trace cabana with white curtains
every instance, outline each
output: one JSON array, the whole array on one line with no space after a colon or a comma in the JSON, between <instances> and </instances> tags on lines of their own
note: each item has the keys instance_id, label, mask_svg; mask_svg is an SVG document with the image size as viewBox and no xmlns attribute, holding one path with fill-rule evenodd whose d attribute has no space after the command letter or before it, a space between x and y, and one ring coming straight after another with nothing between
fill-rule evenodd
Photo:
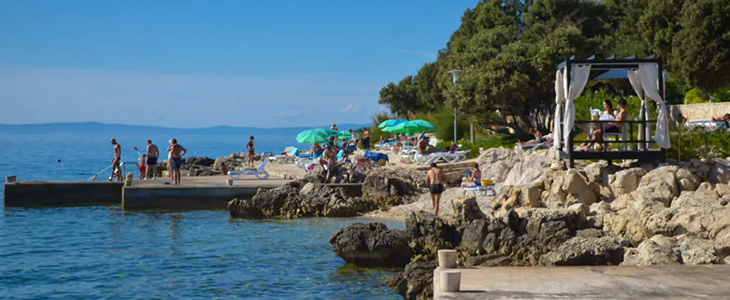
<instances>
[{"instance_id":1,"label":"cabana with white curtains","mask_svg":"<svg viewBox=\"0 0 730 300\"><path fill-rule=\"evenodd\" d=\"M596 60L592 57L585 60L577 60L572 57L559 65L556 74L555 90L556 94L555 126L553 134L554 138L554 147L558 149L561 159L569 159L572 168L574 159L632 159L664 161L664 149L670 148L670 143L668 127L669 115L664 98L664 79L662 75L662 60L653 56L642 59L633 58ZM575 109L574 102L581 94L586 85L591 71L600 70L612 70L625 68L627 76L634 90L641 101L640 120L627 120L627 123L638 124L638 139L632 142L638 145L634 151L582 152L573 152L572 133L575 123ZM648 106L648 99L655 101L658 113L653 141L649 140L650 132ZM650 146L654 143L658 146L658 151Z\"/></svg>"}]
</instances>

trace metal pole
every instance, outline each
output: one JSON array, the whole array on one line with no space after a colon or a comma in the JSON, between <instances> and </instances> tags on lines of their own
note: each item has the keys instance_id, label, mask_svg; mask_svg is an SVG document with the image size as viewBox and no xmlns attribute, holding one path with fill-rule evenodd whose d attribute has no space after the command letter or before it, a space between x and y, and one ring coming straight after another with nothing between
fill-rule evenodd
<instances>
[{"instance_id":1,"label":"metal pole","mask_svg":"<svg viewBox=\"0 0 730 300\"><path fill-rule=\"evenodd\" d=\"M453 142L456 143L457 139L457 110L456 99L454 96L453 106L454 104L454 131ZM454 85L455 83L456 85L458 75L461 71L462 70L452 70L448 72L452 75Z\"/></svg>"},{"instance_id":2,"label":"metal pole","mask_svg":"<svg viewBox=\"0 0 730 300\"><path fill-rule=\"evenodd\" d=\"M457 137L457 110L455 105L454 110L454 143L456 143Z\"/></svg>"},{"instance_id":3,"label":"metal pole","mask_svg":"<svg viewBox=\"0 0 730 300\"><path fill-rule=\"evenodd\" d=\"M470 123L470 141L473 145L474 141L474 130L473 123Z\"/></svg>"}]
</instances>

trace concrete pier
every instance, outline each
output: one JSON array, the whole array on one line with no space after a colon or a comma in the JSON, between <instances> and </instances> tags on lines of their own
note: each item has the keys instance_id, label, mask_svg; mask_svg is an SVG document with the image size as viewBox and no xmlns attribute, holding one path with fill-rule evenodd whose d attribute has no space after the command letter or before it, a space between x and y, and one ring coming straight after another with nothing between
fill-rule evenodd
<instances>
[{"instance_id":1,"label":"concrete pier","mask_svg":"<svg viewBox=\"0 0 730 300\"><path fill-rule=\"evenodd\" d=\"M677 265L671 266L630 267L606 266L576 267L490 267L447 269L437 268L434 272L434 299L609 299L730 299L730 285L726 282L730 275L730 265L703 265L699 266ZM460 292L441 292L439 281L440 273L448 270L461 270Z\"/></svg>"},{"instance_id":2,"label":"concrete pier","mask_svg":"<svg viewBox=\"0 0 730 300\"><path fill-rule=\"evenodd\" d=\"M228 176L210 176L206 177L183 177L181 185L170 185L168 178L151 181L133 180L131 186L123 186L123 182L21 182L4 184L3 202L5 207L32 207L55 206L97 205L122 205L123 209L226 209L228 202L234 198L251 198L259 188L274 188L285 184L288 180L278 179L263 180L251 179L236 180L231 187L227 185Z\"/></svg>"},{"instance_id":3,"label":"concrete pier","mask_svg":"<svg viewBox=\"0 0 730 300\"><path fill-rule=\"evenodd\" d=\"M90 205L116 205L120 204L122 195L122 182L27 182L5 183L3 193L4 207L28 207L51 206Z\"/></svg>"},{"instance_id":4,"label":"concrete pier","mask_svg":"<svg viewBox=\"0 0 730 300\"><path fill-rule=\"evenodd\" d=\"M183 178L181 185L164 185L159 182L143 181L136 181L130 186L124 188L122 197L122 208L126 210L131 209L226 209L229 201L235 198L250 198L254 196L259 188L274 188L285 184L288 180L236 180L231 187L226 184L227 176L210 176L208 177L197 177Z\"/></svg>"}]
</instances>

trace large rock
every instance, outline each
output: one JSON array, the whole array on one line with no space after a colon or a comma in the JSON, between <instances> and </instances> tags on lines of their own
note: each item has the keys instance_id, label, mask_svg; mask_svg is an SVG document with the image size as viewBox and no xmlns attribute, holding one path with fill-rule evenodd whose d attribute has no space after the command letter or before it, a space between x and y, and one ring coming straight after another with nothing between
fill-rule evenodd
<instances>
[{"instance_id":1,"label":"large rock","mask_svg":"<svg viewBox=\"0 0 730 300\"><path fill-rule=\"evenodd\" d=\"M683 263L689 265L714 264L723 263L723 257L730 256L730 244L727 240L723 241L714 241L705 239L697 238L693 236L686 235L678 238L676 242L677 248L674 249L679 252Z\"/></svg>"},{"instance_id":2,"label":"large rock","mask_svg":"<svg viewBox=\"0 0 730 300\"><path fill-rule=\"evenodd\" d=\"M269 218L282 215L282 209L288 201L292 201L292 198L298 198L299 190L301 186L299 182L294 181L288 183L283 186L272 189L259 189L256 195L251 199L234 199L228 203L228 209L232 217L237 218Z\"/></svg>"},{"instance_id":3,"label":"large rock","mask_svg":"<svg viewBox=\"0 0 730 300\"><path fill-rule=\"evenodd\" d=\"M191 157L187 158L185 164L188 165L194 165L208 167L212 166L215 162L215 160L211 158L198 156L196 157Z\"/></svg>"},{"instance_id":4,"label":"large rock","mask_svg":"<svg viewBox=\"0 0 730 300\"><path fill-rule=\"evenodd\" d=\"M624 253L623 247L627 242L615 237L586 238L578 236L567 241L554 250L542 257L544 264L548 266L568 266L591 265L618 265L623 261Z\"/></svg>"},{"instance_id":5,"label":"large rock","mask_svg":"<svg viewBox=\"0 0 730 300\"><path fill-rule=\"evenodd\" d=\"M646 174L642 177L637 188L638 189L649 186L657 186L661 188L670 191L673 197L678 196L680 191L680 187L675 176L680 167L676 166L664 166L656 169L652 170Z\"/></svg>"},{"instance_id":6,"label":"large rock","mask_svg":"<svg viewBox=\"0 0 730 300\"><path fill-rule=\"evenodd\" d=\"M707 176L708 181L714 184L718 184L719 183L724 184L728 184L730 180L730 161L726 160L717 160L711 167Z\"/></svg>"},{"instance_id":7,"label":"large rock","mask_svg":"<svg viewBox=\"0 0 730 300\"><path fill-rule=\"evenodd\" d=\"M475 196L458 196L451 199L452 206L458 221L466 223L479 219L484 219L486 218L484 214L479 207Z\"/></svg>"},{"instance_id":8,"label":"large rock","mask_svg":"<svg viewBox=\"0 0 730 300\"><path fill-rule=\"evenodd\" d=\"M482 171L482 178L489 178L497 182L504 182L507 178L507 176L512 168L519 160L520 155L512 150L501 147L495 148L486 149L479 157L477 161Z\"/></svg>"},{"instance_id":9,"label":"large rock","mask_svg":"<svg viewBox=\"0 0 730 300\"><path fill-rule=\"evenodd\" d=\"M551 159L544 155L522 155L516 163L512 167L504 180L504 185L519 185L531 183L539 178L549 167L551 163Z\"/></svg>"},{"instance_id":10,"label":"large rock","mask_svg":"<svg viewBox=\"0 0 730 300\"><path fill-rule=\"evenodd\" d=\"M651 239L643 241L637 248L630 248L625 252L623 261L620 266L638 266L661 265L674 265L679 264L679 256L673 251L671 246L661 244L656 242L654 237Z\"/></svg>"},{"instance_id":11,"label":"large rock","mask_svg":"<svg viewBox=\"0 0 730 300\"><path fill-rule=\"evenodd\" d=\"M389 206L402 204L406 203L410 196L416 195L419 191L419 186L425 185L425 172L407 168L384 167L374 169L368 174L363 183L362 190L364 197L374 200L379 207L384 208Z\"/></svg>"},{"instance_id":12,"label":"large rock","mask_svg":"<svg viewBox=\"0 0 730 300\"><path fill-rule=\"evenodd\" d=\"M433 274L436 267L435 261L415 261L408 264L405 268L403 272L394 273L386 279L385 284L387 286L396 293L400 295L407 300L421 300L432 299L433 295Z\"/></svg>"},{"instance_id":13,"label":"large rock","mask_svg":"<svg viewBox=\"0 0 730 300\"><path fill-rule=\"evenodd\" d=\"M325 208L322 214L326 217L349 217L354 216L373 210L375 207L374 201L358 197L343 198L339 197L335 197L330 199Z\"/></svg>"},{"instance_id":14,"label":"large rock","mask_svg":"<svg viewBox=\"0 0 730 300\"><path fill-rule=\"evenodd\" d=\"M586 205L590 205L596 201L596 195L592 189L588 185L585 175L574 169L571 169L566 172L565 179L563 182L562 189L566 192L569 199L575 199L576 202L582 203Z\"/></svg>"},{"instance_id":15,"label":"large rock","mask_svg":"<svg viewBox=\"0 0 730 300\"><path fill-rule=\"evenodd\" d=\"M646 174L645 170L641 168L632 168L630 169L622 170L612 175L609 175L609 183L615 195L618 196L634 191L638 186L640 180L642 176Z\"/></svg>"},{"instance_id":16,"label":"large rock","mask_svg":"<svg viewBox=\"0 0 730 300\"><path fill-rule=\"evenodd\" d=\"M334 252L346 261L362 266L369 267L404 267L410 260L413 254L408 244L408 235L401 231L388 229L386 225L381 223L355 223L332 234L329 240Z\"/></svg>"},{"instance_id":17,"label":"large rock","mask_svg":"<svg viewBox=\"0 0 730 300\"><path fill-rule=\"evenodd\" d=\"M410 244L415 254L420 255L426 258L435 259L439 249L452 249L461 242L461 234L454 225L450 224L444 220L426 211L412 212L407 216L405 221L406 231L411 240Z\"/></svg>"},{"instance_id":18,"label":"large rock","mask_svg":"<svg viewBox=\"0 0 730 300\"><path fill-rule=\"evenodd\" d=\"M584 229L580 226L587 223L585 219L581 219L580 215L576 210L560 209L534 209L526 220L526 236L531 239L537 242L540 248L546 252L557 248L571 237L573 232L579 229Z\"/></svg>"}]
</instances>

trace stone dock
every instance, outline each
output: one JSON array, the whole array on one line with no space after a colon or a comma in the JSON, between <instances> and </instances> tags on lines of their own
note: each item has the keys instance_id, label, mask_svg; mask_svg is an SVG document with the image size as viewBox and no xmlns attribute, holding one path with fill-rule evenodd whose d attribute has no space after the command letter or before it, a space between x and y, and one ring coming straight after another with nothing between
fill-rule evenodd
<instances>
[{"instance_id":1,"label":"stone dock","mask_svg":"<svg viewBox=\"0 0 730 300\"><path fill-rule=\"evenodd\" d=\"M444 292L440 291L439 274L446 269L438 268L434 271L434 299L461 299L465 300L478 299L730 299L730 285L726 282L730 274L730 265L676 265L669 266L629 267L607 266L573 267L487 267L448 269L461 271L460 292Z\"/></svg>"},{"instance_id":2,"label":"stone dock","mask_svg":"<svg viewBox=\"0 0 730 300\"><path fill-rule=\"evenodd\" d=\"M274 188L285 184L289 180L281 179L258 180L252 177L251 179L235 180L233 186L228 186L226 181L230 177L218 175L202 177L183 177L180 185L165 184L171 181L165 178L152 181L133 180L131 185L126 186L121 182L91 182L81 181L49 182L20 182L4 184L4 207L31 207L54 206L98 205L121 205L123 209L225 209L228 202L234 198L249 198L256 194L258 188Z\"/></svg>"}]
</instances>

